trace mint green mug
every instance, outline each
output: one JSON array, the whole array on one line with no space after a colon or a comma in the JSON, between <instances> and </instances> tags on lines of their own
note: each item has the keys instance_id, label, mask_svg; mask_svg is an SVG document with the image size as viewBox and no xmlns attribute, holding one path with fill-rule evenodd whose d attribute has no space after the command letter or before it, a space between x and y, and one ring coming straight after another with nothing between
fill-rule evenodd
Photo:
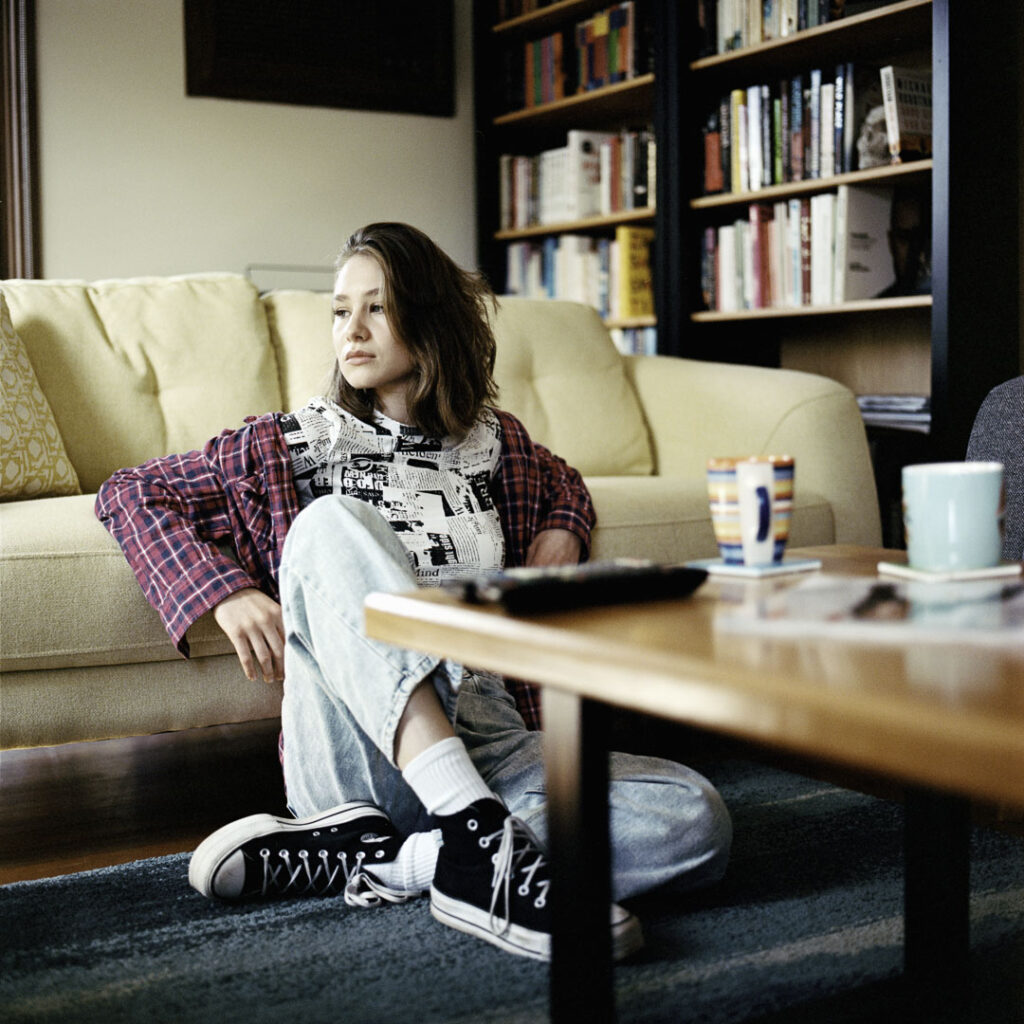
<instances>
[{"instance_id":1,"label":"mint green mug","mask_svg":"<svg viewBox=\"0 0 1024 1024\"><path fill-rule=\"evenodd\" d=\"M996 462L948 462L905 466L902 471L903 512L909 564L911 568L932 572L951 572L989 568L999 565L1002 545L1001 529L1003 505L1003 464Z\"/></svg>"}]
</instances>

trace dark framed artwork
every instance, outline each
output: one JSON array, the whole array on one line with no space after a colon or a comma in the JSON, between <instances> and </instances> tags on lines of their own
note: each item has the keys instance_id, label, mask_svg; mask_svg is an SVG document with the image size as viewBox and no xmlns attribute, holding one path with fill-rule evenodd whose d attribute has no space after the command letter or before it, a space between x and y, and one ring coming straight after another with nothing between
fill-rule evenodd
<instances>
[{"instance_id":1,"label":"dark framed artwork","mask_svg":"<svg viewBox=\"0 0 1024 1024\"><path fill-rule=\"evenodd\" d=\"M450 117L454 115L454 21L452 0L184 0L187 95Z\"/></svg>"}]
</instances>

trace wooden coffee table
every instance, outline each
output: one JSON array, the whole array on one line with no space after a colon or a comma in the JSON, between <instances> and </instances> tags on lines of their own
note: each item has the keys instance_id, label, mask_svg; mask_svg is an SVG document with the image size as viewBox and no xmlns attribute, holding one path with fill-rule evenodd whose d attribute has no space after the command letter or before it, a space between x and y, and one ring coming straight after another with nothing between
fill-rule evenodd
<instances>
[{"instance_id":1,"label":"wooden coffee table","mask_svg":"<svg viewBox=\"0 0 1024 1024\"><path fill-rule=\"evenodd\" d=\"M609 715L620 706L822 761L883 775L906 786L905 971L909 980L947 1006L965 979L969 946L968 912L970 803L973 798L1024 807L1024 645L873 643L822 638L721 633L713 621L727 603L796 583L801 575L765 581L708 580L691 598L513 617L497 609L464 604L437 590L369 597L366 607L366 629L372 637L542 685L543 691L554 922L551 973L552 1019L597 1021L615 1019L606 909L610 898L607 822L607 739ZM790 553L822 559L822 572L874 576L879 560L900 561L902 553L839 545Z\"/></svg>"}]
</instances>

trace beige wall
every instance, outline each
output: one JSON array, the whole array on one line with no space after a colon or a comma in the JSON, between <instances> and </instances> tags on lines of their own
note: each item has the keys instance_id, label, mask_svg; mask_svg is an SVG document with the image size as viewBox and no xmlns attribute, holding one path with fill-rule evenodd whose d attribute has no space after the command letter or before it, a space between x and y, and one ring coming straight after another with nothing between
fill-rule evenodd
<instances>
[{"instance_id":1,"label":"beige wall","mask_svg":"<svg viewBox=\"0 0 1024 1024\"><path fill-rule=\"evenodd\" d=\"M186 97L182 0L37 0L42 274L47 277L97 278L214 270L244 271L249 263L329 265L345 236L359 225L380 219L408 220L423 229L464 266L475 262L470 0L456 0L456 116L452 119ZM359 42L341 39L339 48Z\"/></svg>"}]
</instances>

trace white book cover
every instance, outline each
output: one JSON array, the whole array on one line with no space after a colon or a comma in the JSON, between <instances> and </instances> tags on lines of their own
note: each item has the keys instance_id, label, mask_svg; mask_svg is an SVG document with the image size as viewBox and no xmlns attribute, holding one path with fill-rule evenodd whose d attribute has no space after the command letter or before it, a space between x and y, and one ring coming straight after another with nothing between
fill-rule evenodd
<instances>
[{"instance_id":1,"label":"white book cover","mask_svg":"<svg viewBox=\"0 0 1024 1024\"><path fill-rule=\"evenodd\" d=\"M568 220L566 205L566 189L565 185L567 156L568 152L566 146L556 149L545 151L540 154L539 168L540 176L540 199L539 222L546 225L562 222Z\"/></svg>"},{"instance_id":2,"label":"white book cover","mask_svg":"<svg viewBox=\"0 0 1024 1024\"><path fill-rule=\"evenodd\" d=\"M798 0L777 0L781 5L780 15L779 34L780 38L784 38L795 34L798 30L798 17L799 7Z\"/></svg>"},{"instance_id":3,"label":"white book cover","mask_svg":"<svg viewBox=\"0 0 1024 1024\"><path fill-rule=\"evenodd\" d=\"M841 186L839 192L843 208L844 231L837 239L837 301L851 301L876 297L896 280L888 241L893 191L892 186Z\"/></svg>"},{"instance_id":4,"label":"white book cover","mask_svg":"<svg viewBox=\"0 0 1024 1024\"><path fill-rule=\"evenodd\" d=\"M834 302L839 303L845 301L845 269L847 253L848 232L847 228L849 197L849 186L841 186L837 189L834 219L835 228L833 254L833 277L832 292Z\"/></svg>"},{"instance_id":5,"label":"white book cover","mask_svg":"<svg viewBox=\"0 0 1024 1024\"><path fill-rule=\"evenodd\" d=\"M574 129L567 133L567 167L566 200L568 220L584 219L601 213L601 146L615 136L608 133L587 131Z\"/></svg>"},{"instance_id":6,"label":"white book cover","mask_svg":"<svg viewBox=\"0 0 1024 1024\"><path fill-rule=\"evenodd\" d=\"M802 306L802 266L801 243L801 206L799 198L792 198L787 201L786 276L786 305L796 308Z\"/></svg>"},{"instance_id":7,"label":"white book cover","mask_svg":"<svg viewBox=\"0 0 1024 1024\"><path fill-rule=\"evenodd\" d=\"M749 152L748 109L744 103L735 109L738 130L739 176L739 187L738 191L745 192L750 190ZM733 191L737 191L734 185Z\"/></svg>"},{"instance_id":8,"label":"white book cover","mask_svg":"<svg viewBox=\"0 0 1024 1024\"><path fill-rule=\"evenodd\" d=\"M760 86L753 86L747 90L746 112L747 128L747 145L749 190L761 189L763 177L763 152L761 142L761 93Z\"/></svg>"},{"instance_id":9,"label":"white book cover","mask_svg":"<svg viewBox=\"0 0 1024 1024\"><path fill-rule=\"evenodd\" d=\"M636 132L624 132L621 138L621 169L620 173L621 191L621 209L630 210L635 207L634 191L633 187L635 172L637 141Z\"/></svg>"},{"instance_id":10,"label":"white book cover","mask_svg":"<svg viewBox=\"0 0 1024 1024\"><path fill-rule=\"evenodd\" d=\"M601 144L599 154L600 177L599 182L599 213L606 216L616 211L616 198L614 194L614 163L616 150L614 144L614 139L610 138Z\"/></svg>"},{"instance_id":11,"label":"white book cover","mask_svg":"<svg viewBox=\"0 0 1024 1024\"><path fill-rule=\"evenodd\" d=\"M820 176L824 178L833 177L836 171L835 158L834 120L835 106L835 83L823 83L821 87L820 116Z\"/></svg>"},{"instance_id":12,"label":"white book cover","mask_svg":"<svg viewBox=\"0 0 1024 1024\"><path fill-rule=\"evenodd\" d=\"M932 78L930 69L920 69L896 67L890 65L880 69L888 145L893 162L900 162L903 157L908 155L921 156L930 154L932 147Z\"/></svg>"},{"instance_id":13,"label":"white book cover","mask_svg":"<svg viewBox=\"0 0 1024 1024\"><path fill-rule=\"evenodd\" d=\"M718 227L717 292L716 308L723 312L733 312L737 310L736 289L736 242L734 225L729 224Z\"/></svg>"},{"instance_id":14,"label":"white book cover","mask_svg":"<svg viewBox=\"0 0 1024 1024\"><path fill-rule=\"evenodd\" d=\"M832 292L834 272L834 235L835 197L834 193L820 193L811 197L811 304L816 306L821 305L830 305L834 302Z\"/></svg>"}]
</instances>

